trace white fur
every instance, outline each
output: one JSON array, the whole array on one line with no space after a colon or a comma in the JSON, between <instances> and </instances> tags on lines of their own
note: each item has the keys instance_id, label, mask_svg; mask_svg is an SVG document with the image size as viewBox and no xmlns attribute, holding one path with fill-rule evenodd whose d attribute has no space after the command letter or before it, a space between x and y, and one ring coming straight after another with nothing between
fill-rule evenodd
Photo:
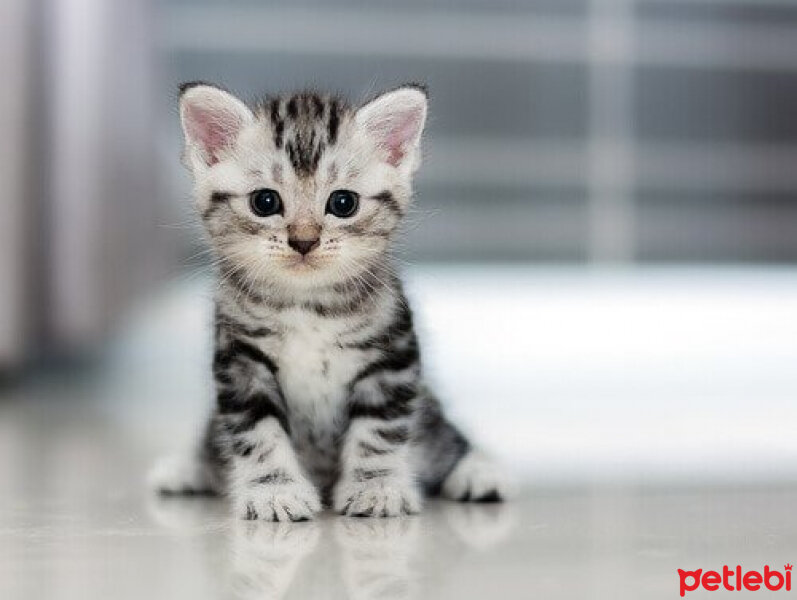
<instances>
[{"instance_id":1,"label":"white fur","mask_svg":"<svg viewBox=\"0 0 797 600\"><path fill-rule=\"evenodd\" d=\"M218 492L220 487L207 465L192 454L167 456L158 461L148 474L147 479L148 485L153 489L162 493L184 493L188 492L199 493Z\"/></svg>"},{"instance_id":2,"label":"white fur","mask_svg":"<svg viewBox=\"0 0 797 600\"><path fill-rule=\"evenodd\" d=\"M362 365L362 353L355 350L344 350L337 347L336 343L339 336L346 329L345 320L324 318L305 310L295 309L281 313L280 320L286 330L278 353L279 367L278 378L292 413L297 412L325 426L331 426L337 419L346 400L347 384ZM328 365L327 373L323 371L323 364Z\"/></svg>"}]
</instances>

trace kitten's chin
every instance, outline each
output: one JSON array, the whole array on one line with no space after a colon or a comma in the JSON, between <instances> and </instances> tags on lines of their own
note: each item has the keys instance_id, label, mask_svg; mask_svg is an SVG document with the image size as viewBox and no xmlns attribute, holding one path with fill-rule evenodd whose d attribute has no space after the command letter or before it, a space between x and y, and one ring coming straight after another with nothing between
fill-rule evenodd
<instances>
[{"instance_id":1,"label":"kitten's chin","mask_svg":"<svg viewBox=\"0 0 797 600\"><path fill-rule=\"evenodd\" d=\"M288 292L293 291L303 294L347 282L353 279L358 280L362 279L364 272L368 270L369 266L374 264L374 257L362 253L358 254L356 260L352 257L328 253L318 254L311 253L303 256L297 254L280 257L267 272L266 276L272 284Z\"/></svg>"},{"instance_id":2,"label":"kitten's chin","mask_svg":"<svg viewBox=\"0 0 797 600\"><path fill-rule=\"evenodd\" d=\"M336 283L340 276L333 267L332 262L328 258L306 255L302 257L297 256L282 260L276 274L280 281L280 284L284 287L303 291Z\"/></svg>"}]
</instances>

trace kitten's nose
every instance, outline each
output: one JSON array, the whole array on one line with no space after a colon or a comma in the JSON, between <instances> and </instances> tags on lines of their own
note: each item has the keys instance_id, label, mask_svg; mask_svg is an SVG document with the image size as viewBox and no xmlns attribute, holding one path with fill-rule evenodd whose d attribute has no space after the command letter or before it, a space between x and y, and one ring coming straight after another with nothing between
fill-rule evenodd
<instances>
[{"instance_id":1,"label":"kitten's nose","mask_svg":"<svg viewBox=\"0 0 797 600\"><path fill-rule=\"evenodd\" d=\"M293 239L289 239L288 242L289 246L301 254L305 255L319 245L320 239L316 237L316 239L305 240Z\"/></svg>"}]
</instances>

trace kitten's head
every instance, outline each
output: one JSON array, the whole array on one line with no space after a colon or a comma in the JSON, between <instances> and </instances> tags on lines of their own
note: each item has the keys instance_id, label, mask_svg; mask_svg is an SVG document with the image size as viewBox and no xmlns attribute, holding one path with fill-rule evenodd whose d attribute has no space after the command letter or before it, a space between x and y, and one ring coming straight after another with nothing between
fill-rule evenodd
<instances>
[{"instance_id":1,"label":"kitten's head","mask_svg":"<svg viewBox=\"0 0 797 600\"><path fill-rule=\"evenodd\" d=\"M251 285L272 284L287 291L313 289L356 278L379 261L410 202L412 175L420 161L419 141L426 117L427 97L422 87L408 85L383 94L355 109L338 97L308 92L267 99L253 109L229 93L209 84L187 84L181 89L180 114L186 142L184 159L194 178L196 203L224 270Z\"/></svg>"}]
</instances>

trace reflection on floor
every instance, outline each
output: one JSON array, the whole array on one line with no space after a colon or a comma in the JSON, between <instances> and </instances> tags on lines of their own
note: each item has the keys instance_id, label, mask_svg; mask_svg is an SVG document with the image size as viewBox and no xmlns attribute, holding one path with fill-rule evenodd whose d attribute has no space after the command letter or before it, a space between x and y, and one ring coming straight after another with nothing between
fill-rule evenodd
<instances>
[{"instance_id":1,"label":"reflection on floor","mask_svg":"<svg viewBox=\"0 0 797 600\"><path fill-rule=\"evenodd\" d=\"M326 513L313 523L279 524L231 520L225 501L206 498L163 498L147 494L140 481L152 456L138 451L138 441L101 414L54 404L38 404L34 407L0 409L0 598L11 600L210 598L433 599L506 598L674 598L677 593L677 569L717 568L739 564L749 569L793 563L797 555L797 487L697 487L583 486L566 488L527 485L519 500L503 505L470 505L432 500L420 516L395 519L354 519Z\"/></svg>"}]
</instances>

